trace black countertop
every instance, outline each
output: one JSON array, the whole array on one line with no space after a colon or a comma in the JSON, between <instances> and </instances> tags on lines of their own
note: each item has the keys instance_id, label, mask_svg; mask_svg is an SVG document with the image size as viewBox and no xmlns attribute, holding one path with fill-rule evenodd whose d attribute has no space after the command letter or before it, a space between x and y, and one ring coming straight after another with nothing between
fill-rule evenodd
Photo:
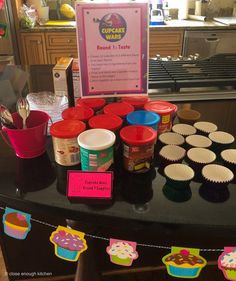
<instances>
[{"instance_id":1,"label":"black countertop","mask_svg":"<svg viewBox=\"0 0 236 281\"><path fill-rule=\"evenodd\" d=\"M165 178L159 174L157 169L153 169L150 173L139 175L132 175L122 172L116 171L115 176L114 199L112 203L101 205L89 204L92 202L84 202L87 204L75 203L71 203L66 196L57 191L66 191L66 174L67 168L57 165L54 161L51 146L50 136L48 139L48 153L36 158L30 160L26 160L17 158L11 148L6 145L1 137L0 140L0 200L7 204L20 208L29 208L33 210L42 210L62 215L66 218L82 218L97 223L109 224L118 221L129 221L145 223L183 225L192 225L211 226L220 228L225 227L236 227L236 217L234 210L236 207L236 193L235 184L230 184L229 189L230 195L229 199L221 203L214 203L207 201L200 196L199 191L201 184L192 181L190 185L192 195L190 200L180 203L174 202L167 199L163 193L163 187L165 183ZM236 100L228 101L201 103L193 104L193 108L202 111L203 118L208 115L205 115L206 107L209 112L211 107L214 111L218 110L215 121L219 120L219 128L222 130L225 124L225 129L231 133L235 132L234 126L229 126L225 122L230 119L222 117L226 113L217 106L223 106L230 113L230 105L235 109ZM16 186L23 192L16 193ZM233 125L233 117L232 115L229 123ZM39 189L43 187L43 189L36 191L27 191ZM56 178L52 177L55 171Z\"/></svg>"}]
</instances>

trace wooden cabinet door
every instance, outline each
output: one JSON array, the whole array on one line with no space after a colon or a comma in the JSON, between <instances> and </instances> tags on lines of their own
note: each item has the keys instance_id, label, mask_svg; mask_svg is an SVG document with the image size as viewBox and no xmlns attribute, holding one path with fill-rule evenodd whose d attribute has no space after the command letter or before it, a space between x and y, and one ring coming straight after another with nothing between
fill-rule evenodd
<instances>
[{"instance_id":1,"label":"wooden cabinet door","mask_svg":"<svg viewBox=\"0 0 236 281\"><path fill-rule=\"evenodd\" d=\"M21 35L21 39L23 48L24 58L24 63L28 65L39 64L47 64L46 46L45 41L44 34L42 33L24 33L22 34Z\"/></svg>"}]
</instances>

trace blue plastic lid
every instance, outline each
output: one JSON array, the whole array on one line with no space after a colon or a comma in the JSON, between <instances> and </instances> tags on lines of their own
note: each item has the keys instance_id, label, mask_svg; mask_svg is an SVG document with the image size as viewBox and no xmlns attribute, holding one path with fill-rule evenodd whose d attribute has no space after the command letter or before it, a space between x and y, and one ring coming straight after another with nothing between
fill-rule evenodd
<instances>
[{"instance_id":1,"label":"blue plastic lid","mask_svg":"<svg viewBox=\"0 0 236 281\"><path fill-rule=\"evenodd\" d=\"M138 110L140 111L135 111L128 114L127 117L127 122L131 125L139 125L152 126L159 123L160 119L160 116L157 114L156 113L143 110Z\"/></svg>"}]
</instances>

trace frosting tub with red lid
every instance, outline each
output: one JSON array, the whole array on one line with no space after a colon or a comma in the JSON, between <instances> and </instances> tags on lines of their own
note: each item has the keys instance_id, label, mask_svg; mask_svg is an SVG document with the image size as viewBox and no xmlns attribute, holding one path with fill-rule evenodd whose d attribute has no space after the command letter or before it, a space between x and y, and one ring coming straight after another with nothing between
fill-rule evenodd
<instances>
[{"instance_id":1,"label":"frosting tub with red lid","mask_svg":"<svg viewBox=\"0 0 236 281\"><path fill-rule=\"evenodd\" d=\"M82 121L76 120L63 120L55 123L51 126L50 131L52 137L53 145L55 160L58 164L65 166L71 166L76 165L80 163L80 150L79 146L77 142L77 137L85 130L86 126Z\"/></svg>"},{"instance_id":2,"label":"frosting tub with red lid","mask_svg":"<svg viewBox=\"0 0 236 281\"><path fill-rule=\"evenodd\" d=\"M123 97L122 96L121 101L129 104L133 106L135 110L139 110L144 108L145 102L146 104L149 100L148 96L130 96L128 97Z\"/></svg>"},{"instance_id":3,"label":"frosting tub with red lid","mask_svg":"<svg viewBox=\"0 0 236 281\"><path fill-rule=\"evenodd\" d=\"M76 105L81 106L85 106L91 108L97 113L104 107L106 103L105 99L101 98L81 98L76 101Z\"/></svg>"},{"instance_id":4,"label":"frosting tub with red lid","mask_svg":"<svg viewBox=\"0 0 236 281\"><path fill-rule=\"evenodd\" d=\"M77 107L72 107L65 109L62 113L62 118L65 120L77 120L82 121L86 123L94 114L94 112L92 108L85 106L75 106Z\"/></svg>"},{"instance_id":5,"label":"frosting tub with red lid","mask_svg":"<svg viewBox=\"0 0 236 281\"><path fill-rule=\"evenodd\" d=\"M158 128L158 133L160 134L171 131L173 117L177 109L176 105L170 103L162 100L156 100L154 101L150 101L145 104L144 107L145 110L157 113L160 117L160 122Z\"/></svg>"},{"instance_id":6,"label":"frosting tub with red lid","mask_svg":"<svg viewBox=\"0 0 236 281\"><path fill-rule=\"evenodd\" d=\"M130 125L122 128L120 132L120 136L123 142L123 163L124 169L130 172L137 173L142 173L150 170L152 164L154 152L154 145L156 141L157 136L157 132L152 128L147 126L137 125Z\"/></svg>"},{"instance_id":7,"label":"frosting tub with red lid","mask_svg":"<svg viewBox=\"0 0 236 281\"><path fill-rule=\"evenodd\" d=\"M134 107L130 104L123 102L118 102L116 103L111 103L105 106L103 110L105 114L114 114L122 118L125 118L129 113L134 111Z\"/></svg>"}]
</instances>

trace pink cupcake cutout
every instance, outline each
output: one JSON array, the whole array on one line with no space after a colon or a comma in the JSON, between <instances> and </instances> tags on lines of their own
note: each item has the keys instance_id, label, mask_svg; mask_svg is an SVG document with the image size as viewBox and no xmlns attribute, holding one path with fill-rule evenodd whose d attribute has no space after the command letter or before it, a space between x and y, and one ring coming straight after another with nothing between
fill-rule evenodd
<instances>
[{"instance_id":1,"label":"pink cupcake cutout","mask_svg":"<svg viewBox=\"0 0 236 281\"><path fill-rule=\"evenodd\" d=\"M110 261L115 264L125 266L131 266L134 260L138 258L138 253L136 250L137 243L135 242L120 240L114 239L110 239L110 244L106 249L106 251L110 257Z\"/></svg>"},{"instance_id":2,"label":"pink cupcake cutout","mask_svg":"<svg viewBox=\"0 0 236 281\"><path fill-rule=\"evenodd\" d=\"M236 280L236 247L225 247L224 250L224 252L219 256L218 261L218 267L221 271L222 270L224 277L228 280Z\"/></svg>"}]
</instances>

